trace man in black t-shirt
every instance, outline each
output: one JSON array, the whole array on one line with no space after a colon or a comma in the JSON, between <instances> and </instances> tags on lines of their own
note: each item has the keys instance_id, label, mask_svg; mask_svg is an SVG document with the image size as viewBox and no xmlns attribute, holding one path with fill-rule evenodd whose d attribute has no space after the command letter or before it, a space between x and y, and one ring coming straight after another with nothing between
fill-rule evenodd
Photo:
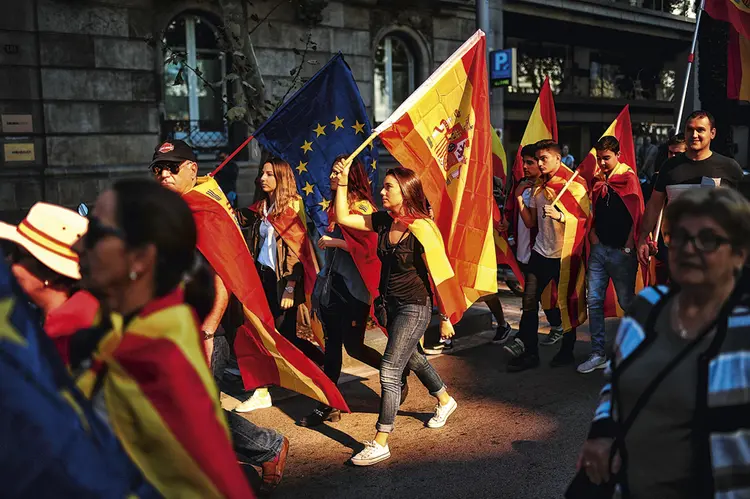
<instances>
[{"instance_id":1,"label":"man in black t-shirt","mask_svg":"<svg viewBox=\"0 0 750 499\"><path fill-rule=\"evenodd\" d=\"M644 265L648 265L648 258L656 252L654 244L648 241L648 237L655 228L659 215L666 203L676 198L682 192L690 188L713 187L719 186L737 188L743 176L743 172L737 162L732 159L711 151L710 146L716 135L715 121L712 115L706 111L698 110L688 116L685 127L686 152L669 159L661 168L645 211L640 231L638 247L638 259Z\"/></svg>"}]
</instances>

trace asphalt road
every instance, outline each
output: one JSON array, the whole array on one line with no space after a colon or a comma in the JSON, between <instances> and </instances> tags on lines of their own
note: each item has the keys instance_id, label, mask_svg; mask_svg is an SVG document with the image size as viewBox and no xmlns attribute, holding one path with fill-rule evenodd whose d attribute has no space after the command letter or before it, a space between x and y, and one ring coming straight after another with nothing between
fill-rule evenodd
<instances>
[{"instance_id":1,"label":"asphalt road","mask_svg":"<svg viewBox=\"0 0 750 499\"><path fill-rule=\"evenodd\" d=\"M390 440L392 459L368 468L358 468L347 464L348 459L362 448L361 441L373 438L379 403L379 381L375 372L339 386L353 411L338 423L330 423L314 429L301 428L294 423L314 408L314 402L299 396L275 402L275 407L250 414L248 418L259 425L274 428L285 434L291 442L284 480L273 497L280 498L447 498L560 498L573 475L578 451L587 432L599 389L603 383L602 371L580 376L573 367L552 369L547 363L558 347L541 347L543 364L537 369L521 373L505 373L505 355L500 346L489 343L491 331L460 340L465 348L431 359L458 403L458 408L444 428L436 430L426 428L424 423L431 417L435 403L414 375L409 378L410 394L397 416L396 429ZM576 348L577 360L584 361L590 351L583 330ZM225 400L225 407L232 407L233 401Z\"/></svg>"}]
</instances>

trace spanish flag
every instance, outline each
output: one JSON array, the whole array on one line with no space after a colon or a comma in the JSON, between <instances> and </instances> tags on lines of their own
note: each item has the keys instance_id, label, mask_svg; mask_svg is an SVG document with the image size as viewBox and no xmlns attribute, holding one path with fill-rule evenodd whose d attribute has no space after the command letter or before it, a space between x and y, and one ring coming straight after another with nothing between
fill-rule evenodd
<instances>
[{"instance_id":1,"label":"spanish flag","mask_svg":"<svg viewBox=\"0 0 750 499\"><path fill-rule=\"evenodd\" d=\"M730 27L728 59L727 98L737 100L750 101L750 39L738 33L736 29Z\"/></svg>"},{"instance_id":2,"label":"spanish flag","mask_svg":"<svg viewBox=\"0 0 750 499\"><path fill-rule=\"evenodd\" d=\"M492 134L492 155L493 175L502 179L504 184L507 181L507 156L501 140L496 130L493 129Z\"/></svg>"},{"instance_id":3,"label":"spanish flag","mask_svg":"<svg viewBox=\"0 0 750 499\"><path fill-rule=\"evenodd\" d=\"M314 249L308 234L303 200L299 198L292 206L288 206L284 212L278 216L269 217L269 221L273 226L275 231L289 248L298 258L303 267L303 286L307 308L311 310L311 298L319 268ZM325 348L324 335L320 321L316 318L311 317L311 327L316 341L321 348ZM260 201L248 208L255 213L260 213Z\"/></svg>"},{"instance_id":4,"label":"spanish flag","mask_svg":"<svg viewBox=\"0 0 750 499\"><path fill-rule=\"evenodd\" d=\"M746 0L706 0L705 6L705 10L712 18L731 23L736 31L747 39L750 39L750 3Z\"/></svg>"},{"instance_id":5,"label":"spanish flag","mask_svg":"<svg viewBox=\"0 0 750 499\"><path fill-rule=\"evenodd\" d=\"M620 142L620 163L608 178L601 173L596 159L596 149L592 148L587 156L580 164L578 168L579 174L588 182L591 193L593 220L596 216L595 205L597 200L612 188L623 201L633 221L634 244L636 248L641 220L644 210L644 204L641 186L635 171L635 151L629 107L627 104L601 137L614 136ZM606 294L604 308L606 317L620 317L625 316L617 301L613 283L610 281ZM636 293L640 291L648 281L649 275L647 268L640 267L636 279Z\"/></svg>"},{"instance_id":6,"label":"spanish flag","mask_svg":"<svg viewBox=\"0 0 750 499\"><path fill-rule=\"evenodd\" d=\"M590 213L590 204L585 180L579 176L575 177L555 206L563 212L566 219L561 260L561 267L557 293L557 304L561 311L563 330L567 331L585 322L587 315L585 289L586 269L584 257ZM542 190L549 201L554 200L573 176L573 172L563 164L554 176L546 182L541 178L536 182L534 189L535 194Z\"/></svg>"},{"instance_id":7,"label":"spanish flag","mask_svg":"<svg viewBox=\"0 0 750 499\"><path fill-rule=\"evenodd\" d=\"M479 296L495 293L497 289L495 252L492 231L492 208L494 201L492 190L492 130L489 118L485 34L478 30L384 122L376 130L383 143L399 163L418 174L434 210L436 223L442 236L451 267L440 271L431 266L430 271L443 276L455 272L455 276L442 283L442 288L453 287L455 291L440 296L445 312L455 324ZM424 234L430 233L433 228L424 228Z\"/></svg>"},{"instance_id":8,"label":"spanish flag","mask_svg":"<svg viewBox=\"0 0 750 499\"><path fill-rule=\"evenodd\" d=\"M228 288L242 304L246 322L238 331L234 346L245 387L251 389L268 385L280 386L307 396L327 405L349 412L348 407L337 388L319 368L276 330L274 321L251 255L230 205L215 180L209 177L200 177L196 187L182 197L192 210L198 231L198 248Z\"/></svg>"},{"instance_id":9,"label":"spanish flag","mask_svg":"<svg viewBox=\"0 0 750 499\"><path fill-rule=\"evenodd\" d=\"M517 152L513 168L514 179L516 182L524 177L522 163L521 151L524 146L546 139L551 139L557 142L558 138L558 133L556 113L551 87L549 81L549 76L544 81L537 100L533 109Z\"/></svg>"},{"instance_id":10,"label":"spanish flag","mask_svg":"<svg viewBox=\"0 0 750 499\"><path fill-rule=\"evenodd\" d=\"M246 478L239 466L232 445L230 435L219 401L219 394L206 361L197 317L193 309L185 303L182 290L178 288L169 294L152 301L125 324L121 316L113 315L111 328L99 342L90 368L78 378L80 390L90 398L100 389L111 426L125 450L147 479L165 497L208 498L245 498L253 496Z\"/></svg>"}]
</instances>

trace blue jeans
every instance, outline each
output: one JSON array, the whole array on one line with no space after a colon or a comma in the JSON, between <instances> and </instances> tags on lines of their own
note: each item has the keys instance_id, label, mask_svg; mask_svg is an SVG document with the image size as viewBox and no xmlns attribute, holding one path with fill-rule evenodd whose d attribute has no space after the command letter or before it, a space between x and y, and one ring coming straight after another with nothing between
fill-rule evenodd
<instances>
[{"instance_id":1,"label":"blue jeans","mask_svg":"<svg viewBox=\"0 0 750 499\"><path fill-rule=\"evenodd\" d=\"M427 328L432 314L432 308L428 298L424 304L404 304L393 298L388 298L387 322L388 340L382 360L380 371L381 393L381 402L379 418L375 428L380 432L389 433L393 432L395 419L400 403L402 373L406 367L415 373L424 386L429 390L430 394L436 397L446 391L443 381L424 355L419 343Z\"/></svg>"},{"instance_id":2,"label":"blue jeans","mask_svg":"<svg viewBox=\"0 0 750 499\"><path fill-rule=\"evenodd\" d=\"M619 248L614 248L600 244L591 246L591 253L588 263L588 302L592 352L604 355L605 348L604 304L606 292L610 279L612 280L620 307L627 311L633 301L635 293L635 282L638 265L636 253L627 254Z\"/></svg>"}]
</instances>

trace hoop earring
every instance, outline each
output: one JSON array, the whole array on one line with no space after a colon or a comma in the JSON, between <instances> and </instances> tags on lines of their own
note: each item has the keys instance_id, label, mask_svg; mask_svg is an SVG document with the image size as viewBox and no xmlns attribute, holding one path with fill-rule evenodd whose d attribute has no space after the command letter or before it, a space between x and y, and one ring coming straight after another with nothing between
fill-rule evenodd
<instances>
[{"instance_id":1,"label":"hoop earring","mask_svg":"<svg viewBox=\"0 0 750 499\"><path fill-rule=\"evenodd\" d=\"M138 275L136 271L130 271L129 275L129 279L132 281L135 281L138 277Z\"/></svg>"}]
</instances>

